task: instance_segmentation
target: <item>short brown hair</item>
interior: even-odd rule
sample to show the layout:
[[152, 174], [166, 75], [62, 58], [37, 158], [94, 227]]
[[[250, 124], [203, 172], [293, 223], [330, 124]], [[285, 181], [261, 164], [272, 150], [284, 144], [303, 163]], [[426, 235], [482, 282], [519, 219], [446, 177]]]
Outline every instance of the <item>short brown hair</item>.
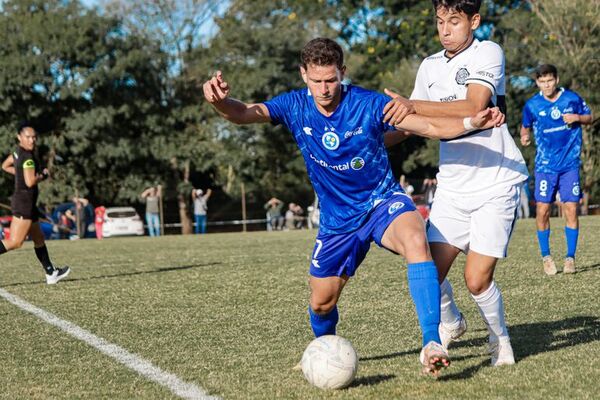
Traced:
[[324, 66], [335, 65], [340, 69], [344, 66], [344, 58], [343, 51], [340, 45], [333, 40], [328, 38], [316, 38], [309, 41], [302, 50], [301, 55], [301, 66], [306, 69], [307, 65], [311, 64], [319, 66]]
[[559, 77], [558, 76], [557, 68], [553, 65], [549, 64], [544, 64], [537, 67], [535, 75], [536, 75], [536, 79], [538, 79], [543, 76], [547, 75], [551, 75], [555, 78]]

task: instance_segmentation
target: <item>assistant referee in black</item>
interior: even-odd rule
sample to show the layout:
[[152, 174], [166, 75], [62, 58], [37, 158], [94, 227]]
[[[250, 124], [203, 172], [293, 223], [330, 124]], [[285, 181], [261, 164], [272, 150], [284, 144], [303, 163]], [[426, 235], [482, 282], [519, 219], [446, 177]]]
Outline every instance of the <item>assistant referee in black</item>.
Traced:
[[49, 177], [47, 169], [42, 170], [38, 161], [34, 154], [37, 140], [37, 132], [30, 123], [23, 123], [19, 126], [17, 134], [18, 146], [16, 151], [8, 156], [2, 164], [2, 170], [15, 176], [15, 188], [11, 202], [13, 216], [10, 227], [10, 239], [0, 241], [0, 255], [8, 251], [20, 248], [28, 235], [33, 241], [36, 255], [43, 267], [46, 275], [47, 284], [55, 284], [70, 273], [70, 267], [55, 268], [51, 262], [39, 222], [40, 214], [37, 207], [38, 192], [38, 183]]

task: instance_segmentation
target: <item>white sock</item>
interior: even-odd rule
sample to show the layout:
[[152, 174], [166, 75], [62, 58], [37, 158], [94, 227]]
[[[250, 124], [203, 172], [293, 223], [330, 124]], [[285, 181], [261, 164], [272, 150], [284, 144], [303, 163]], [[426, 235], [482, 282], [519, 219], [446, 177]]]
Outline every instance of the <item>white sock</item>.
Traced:
[[478, 295], [471, 294], [479, 309], [479, 311], [483, 319], [487, 326], [490, 336], [490, 342], [494, 342], [500, 340], [508, 340], [509, 338], [504, 316], [503, 296], [493, 280], [491, 284], [487, 290]]
[[451, 285], [447, 279], [443, 279], [445, 280], [440, 284], [441, 296], [440, 308], [441, 312], [440, 317], [441, 323], [451, 328], [453, 327], [457, 327], [460, 320], [460, 312], [457, 307], [454, 301], [453, 294], [453, 290]]

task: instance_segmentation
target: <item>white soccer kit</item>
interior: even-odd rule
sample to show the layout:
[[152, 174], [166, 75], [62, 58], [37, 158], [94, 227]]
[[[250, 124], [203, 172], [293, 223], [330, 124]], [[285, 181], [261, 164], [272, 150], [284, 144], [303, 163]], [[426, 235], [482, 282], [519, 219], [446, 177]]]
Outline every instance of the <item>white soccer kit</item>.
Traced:
[[[436, 176], [438, 183], [430, 217], [429, 241], [448, 243], [466, 252], [471, 249], [481, 254], [497, 257], [504, 257], [514, 222], [519, 195], [519, 186], [528, 176], [527, 167], [505, 123], [501, 127], [472, 132], [458, 138], [440, 142], [439, 172]], [[476, 84], [485, 86], [492, 92], [491, 103], [506, 113], [505, 96], [504, 55], [500, 46], [493, 42], [474, 40], [471, 45], [451, 58], [446, 57], [445, 49], [425, 59], [420, 65], [411, 99], [444, 102], [466, 99], [467, 85]]]

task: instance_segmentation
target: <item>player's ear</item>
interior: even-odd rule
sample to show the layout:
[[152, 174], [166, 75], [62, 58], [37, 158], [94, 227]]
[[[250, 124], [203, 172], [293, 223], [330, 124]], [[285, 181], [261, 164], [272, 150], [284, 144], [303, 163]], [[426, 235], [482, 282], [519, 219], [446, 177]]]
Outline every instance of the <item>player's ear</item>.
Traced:
[[300, 66], [300, 73], [303, 80], [306, 85], [308, 82], [307, 73], [306, 69], [302, 66]]
[[346, 67], [344, 64], [340, 69], [341, 79], [339, 80], [343, 80], [344, 78], [344, 76], [346, 72]]
[[470, 20], [471, 24], [471, 30], [475, 31], [480, 25], [481, 21], [481, 17], [479, 13], [477, 13], [473, 15]]
[[556, 79], [556, 84], [558, 87], [559, 81], [559, 77], [557, 74]]

